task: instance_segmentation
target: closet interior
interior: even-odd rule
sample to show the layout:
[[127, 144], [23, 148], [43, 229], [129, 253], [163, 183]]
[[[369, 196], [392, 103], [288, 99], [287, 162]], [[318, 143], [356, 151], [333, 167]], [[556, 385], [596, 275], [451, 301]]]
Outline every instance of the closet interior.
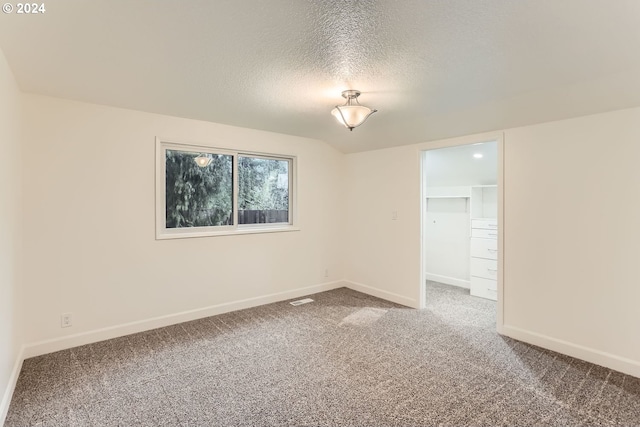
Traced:
[[487, 142], [425, 151], [423, 155], [425, 199], [424, 204], [425, 213], [423, 225], [425, 279], [469, 289], [470, 295], [497, 300], [498, 242], [497, 141]]

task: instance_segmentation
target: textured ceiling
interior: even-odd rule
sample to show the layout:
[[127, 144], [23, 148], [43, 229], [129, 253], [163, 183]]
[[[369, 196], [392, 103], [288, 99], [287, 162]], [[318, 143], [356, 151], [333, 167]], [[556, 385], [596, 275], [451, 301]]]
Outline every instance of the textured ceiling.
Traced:
[[[426, 166], [426, 186], [433, 187], [465, 186], [476, 185], [492, 185], [497, 184], [498, 156], [497, 142], [480, 143], [430, 150], [425, 152]], [[481, 154], [483, 158], [475, 158], [474, 154]]]
[[[634, 0], [431, 0], [366, 1], [244, 0], [58, 0], [45, 2], [45, 15], [0, 14], [0, 45], [22, 91], [322, 139], [346, 153], [402, 145], [640, 105], [640, 1]], [[339, 94], [346, 89], [361, 89], [360, 103], [380, 110], [353, 133], [338, 125], [329, 110], [344, 101]]]

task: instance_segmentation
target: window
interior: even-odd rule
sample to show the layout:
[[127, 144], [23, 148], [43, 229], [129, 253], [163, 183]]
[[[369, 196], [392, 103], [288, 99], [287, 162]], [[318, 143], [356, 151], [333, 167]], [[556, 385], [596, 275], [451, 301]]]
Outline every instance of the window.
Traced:
[[[166, 149], [165, 154], [165, 220], [166, 228], [203, 227], [229, 225], [233, 225], [233, 159], [232, 155], [214, 154], [195, 154], [191, 152]], [[200, 155], [207, 159], [206, 166], [199, 166], [194, 159]]]
[[277, 223], [289, 223], [289, 166], [290, 160], [283, 159], [238, 155], [239, 208], [238, 224]]
[[209, 147], [189, 145], [157, 140], [156, 215], [156, 235], [157, 239], [294, 230], [293, 196], [295, 157], [257, 153], [237, 152]]

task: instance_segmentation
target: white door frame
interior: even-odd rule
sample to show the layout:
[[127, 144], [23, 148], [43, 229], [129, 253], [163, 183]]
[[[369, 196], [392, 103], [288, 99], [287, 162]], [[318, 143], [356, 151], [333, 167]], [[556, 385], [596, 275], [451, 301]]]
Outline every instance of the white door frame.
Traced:
[[420, 167], [420, 205], [421, 209], [420, 216], [420, 273], [419, 296], [419, 308], [423, 310], [426, 306], [426, 290], [425, 263], [425, 242], [424, 235], [426, 216], [426, 200], [424, 152], [436, 149], [487, 142], [496, 141], [498, 154], [497, 165], [498, 220], [498, 266], [496, 328], [498, 333], [502, 333], [504, 316], [504, 254], [505, 250], [504, 245], [504, 134], [500, 132], [444, 140], [421, 145], [419, 149]]

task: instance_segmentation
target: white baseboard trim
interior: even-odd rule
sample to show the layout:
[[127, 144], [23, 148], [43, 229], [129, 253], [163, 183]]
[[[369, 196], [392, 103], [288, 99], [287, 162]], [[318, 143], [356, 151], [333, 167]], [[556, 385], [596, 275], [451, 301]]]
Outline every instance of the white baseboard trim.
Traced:
[[347, 286], [343, 281], [334, 281], [287, 291], [270, 294], [181, 312], [104, 328], [32, 343], [25, 346], [23, 355], [24, 359], [96, 342], [123, 336], [180, 323], [224, 313], [305, 296], [311, 294]]
[[502, 325], [502, 334], [515, 339], [589, 362], [602, 366], [636, 377], [640, 377], [640, 362], [612, 354], [551, 337], [533, 332], [528, 331], [515, 327], [507, 325]]
[[425, 275], [425, 279], [428, 280], [460, 287], [467, 289], [470, 289], [470, 281], [451, 277], [434, 274], [426, 272]]
[[17, 356], [6, 388], [2, 396], [2, 400], [0, 402], [0, 426], [4, 425], [11, 401], [17, 382], [22, 366], [24, 360], [25, 346], [22, 346]]
[[405, 296], [383, 290], [356, 282], [346, 280], [342, 283], [347, 287], [356, 291], [360, 292], [386, 300], [412, 308], [419, 308], [419, 301]]

